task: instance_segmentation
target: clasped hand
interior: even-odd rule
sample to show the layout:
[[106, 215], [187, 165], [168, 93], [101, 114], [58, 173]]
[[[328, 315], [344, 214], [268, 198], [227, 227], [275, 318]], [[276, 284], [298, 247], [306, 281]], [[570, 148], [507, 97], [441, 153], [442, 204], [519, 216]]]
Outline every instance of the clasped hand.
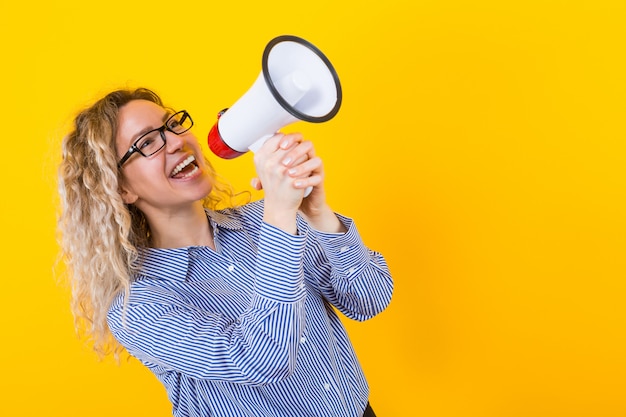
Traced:
[[[328, 209], [323, 188], [324, 171], [322, 161], [316, 154], [312, 142], [304, 140], [300, 133], [289, 134], [280, 133], [270, 137], [254, 155], [254, 161], [258, 178], [252, 179], [252, 185], [256, 190], [264, 189], [265, 211], [264, 221], [288, 231], [295, 232], [295, 219], [297, 211], [301, 210], [305, 215], [312, 215]], [[309, 187], [313, 187], [311, 194], [304, 199], [304, 190]]]

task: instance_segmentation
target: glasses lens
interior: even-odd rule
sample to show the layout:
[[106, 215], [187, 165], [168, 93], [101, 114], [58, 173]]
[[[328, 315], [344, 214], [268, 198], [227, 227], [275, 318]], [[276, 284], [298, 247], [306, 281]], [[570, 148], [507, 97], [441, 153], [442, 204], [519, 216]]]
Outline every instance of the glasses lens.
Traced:
[[157, 152], [163, 147], [165, 143], [159, 131], [155, 129], [155, 131], [150, 132], [141, 138], [136, 144], [136, 146], [140, 152], [145, 156], [149, 156]]
[[193, 121], [189, 115], [186, 111], [181, 111], [176, 113], [166, 121], [167, 129], [177, 134], [181, 134], [185, 132], [190, 129], [193, 125]]

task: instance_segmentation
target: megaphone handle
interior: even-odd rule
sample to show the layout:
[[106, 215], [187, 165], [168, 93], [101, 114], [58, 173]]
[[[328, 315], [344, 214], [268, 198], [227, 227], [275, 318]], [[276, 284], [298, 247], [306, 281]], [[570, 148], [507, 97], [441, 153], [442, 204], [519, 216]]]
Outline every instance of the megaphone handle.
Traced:
[[270, 137], [274, 136], [272, 135], [265, 135], [250, 145], [249, 145], [248, 149], [254, 153], [256, 153]]
[[[254, 153], [256, 153], [270, 137], [274, 136], [272, 135], [265, 135], [256, 141], [247, 148]], [[308, 197], [312, 191], [312, 187], [310, 186], [305, 189], [304, 194], [304, 198]]]

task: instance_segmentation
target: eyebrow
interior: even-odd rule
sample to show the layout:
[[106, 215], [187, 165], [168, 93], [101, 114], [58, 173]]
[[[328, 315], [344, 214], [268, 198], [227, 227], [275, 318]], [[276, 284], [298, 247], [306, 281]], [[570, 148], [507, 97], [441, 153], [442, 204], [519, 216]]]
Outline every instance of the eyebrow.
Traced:
[[162, 124], [159, 126], [155, 128], [149, 127], [147, 127], [136, 133], [131, 139], [131, 144], [135, 142], [137, 140], [143, 135], [151, 131], [159, 129], [172, 115], [173, 113], [166, 111], [162, 118]]

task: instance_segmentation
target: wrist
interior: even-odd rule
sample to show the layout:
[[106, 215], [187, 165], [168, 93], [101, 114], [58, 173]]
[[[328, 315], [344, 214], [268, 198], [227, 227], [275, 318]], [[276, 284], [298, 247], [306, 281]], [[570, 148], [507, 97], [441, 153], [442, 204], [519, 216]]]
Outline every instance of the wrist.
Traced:
[[335, 213], [327, 205], [321, 209], [301, 211], [302, 214], [312, 228], [320, 232], [333, 233], [345, 233], [347, 230], [343, 223], [339, 219]]
[[270, 207], [266, 206], [264, 210], [263, 221], [268, 224], [275, 227], [280, 229], [286, 232], [294, 235], [297, 233], [296, 212], [289, 210], [275, 210]]

